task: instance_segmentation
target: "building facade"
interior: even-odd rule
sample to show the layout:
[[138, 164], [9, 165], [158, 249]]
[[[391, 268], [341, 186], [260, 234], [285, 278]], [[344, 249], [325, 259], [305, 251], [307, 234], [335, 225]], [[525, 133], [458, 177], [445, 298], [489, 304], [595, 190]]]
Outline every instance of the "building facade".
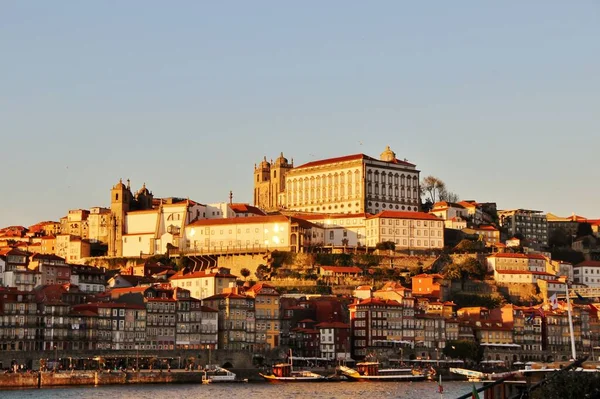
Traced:
[[265, 160], [254, 170], [254, 205], [267, 210], [287, 209], [306, 212], [329, 213], [377, 213], [387, 209], [407, 211], [418, 211], [420, 206], [419, 181], [419, 172], [414, 164], [396, 158], [396, 154], [388, 146], [378, 159], [362, 154], [358, 154], [310, 162], [296, 167], [281, 155], [273, 164]]

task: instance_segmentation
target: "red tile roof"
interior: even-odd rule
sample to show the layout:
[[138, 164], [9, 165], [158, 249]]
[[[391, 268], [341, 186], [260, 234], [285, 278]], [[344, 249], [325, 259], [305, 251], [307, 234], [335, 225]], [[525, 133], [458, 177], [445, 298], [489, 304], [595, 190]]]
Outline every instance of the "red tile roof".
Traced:
[[375, 215], [368, 217], [371, 218], [388, 218], [405, 219], [428, 220], [442, 221], [442, 219], [432, 214], [421, 212], [413, 212], [391, 211], [383, 211]]
[[229, 205], [233, 212], [238, 213], [251, 213], [262, 216], [265, 216], [265, 213], [257, 207], [242, 203], [234, 203]]
[[499, 258], [503, 258], [524, 259], [530, 259], [547, 260], [545, 259], [547, 258], [540, 254], [532, 254], [512, 253], [498, 253], [488, 256], [488, 258], [493, 258], [491, 257]]
[[497, 270], [494, 272], [501, 274], [523, 274], [540, 275], [551, 276], [555, 277], [555, 275], [547, 272], [530, 271], [510, 270]]
[[225, 278], [237, 278], [237, 276], [231, 274], [219, 273], [207, 273], [203, 271], [199, 271], [197, 272], [181, 275], [176, 275], [170, 278], [170, 280], [186, 279], [197, 278], [216, 277]]
[[575, 267], [600, 267], [600, 261], [585, 261], [575, 265], [573, 266]]
[[330, 271], [336, 273], [361, 273], [362, 271], [363, 270], [358, 267], [349, 267], [329, 266], [321, 266], [321, 270], [322, 269], [326, 271]]
[[309, 162], [301, 165], [294, 168], [294, 170], [298, 169], [305, 168], [320, 166], [335, 163], [344, 162], [367, 159], [371, 160], [375, 160], [375, 159], [364, 154], [355, 154], [339, 157], [331, 158], [320, 160]]
[[323, 329], [330, 328], [349, 329], [350, 325], [345, 323], [339, 322], [323, 322], [316, 325], [314, 326], [317, 328]]
[[244, 218], [233, 218], [211, 219], [205, 219], [196, 221], [188, 225], [188, 227], [204, 226], [223, 225], [241, 224], [262, 223], [275, 223], [279, 222], [284, 223], [289, 222], [290, 219], [288, 217], [280, 215], [273, 215], [269, 216], [259, 216]]

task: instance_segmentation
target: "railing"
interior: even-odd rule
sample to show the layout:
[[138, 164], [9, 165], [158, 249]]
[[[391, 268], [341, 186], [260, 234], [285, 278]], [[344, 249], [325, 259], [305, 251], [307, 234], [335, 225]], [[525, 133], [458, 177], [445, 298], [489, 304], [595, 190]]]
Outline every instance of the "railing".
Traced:
[[[549, 376], [537, 383], [527, 387], [525, 392], [521, 392], [509, 398], [510, 399], [525, 399], [530, 398], [530, 392], [539, 388], [554, 378], [559, 374], [581, 366], [588, 358], [587, 356], [575, 361], [564, 368], [553, 373]], [[491, 383], [487, 384], [480, 388], [476, 389], [477, 393], [485, 392], [484, 393], [490, 392], [491, 393], [494, 387], [501, 385], [512, 379], [512, 376], [507, 376]], [[468, 399], [473, 398], [473, 393], [469, 392], [455, 399]]]

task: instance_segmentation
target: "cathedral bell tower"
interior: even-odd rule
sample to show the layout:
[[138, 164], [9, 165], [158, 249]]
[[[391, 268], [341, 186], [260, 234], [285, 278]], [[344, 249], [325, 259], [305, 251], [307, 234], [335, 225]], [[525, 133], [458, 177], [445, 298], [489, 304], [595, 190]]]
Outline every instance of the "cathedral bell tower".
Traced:
[[122, 256], [122, 237], [125, 227], [125, 215], [130, 209], [132, 198], [128, 179], [128, 186], [124, 185], [121, 178], [118, 183], [111, 188], [111, 203], [110, 207], [111, 211], [110, 223], [108, 256]]

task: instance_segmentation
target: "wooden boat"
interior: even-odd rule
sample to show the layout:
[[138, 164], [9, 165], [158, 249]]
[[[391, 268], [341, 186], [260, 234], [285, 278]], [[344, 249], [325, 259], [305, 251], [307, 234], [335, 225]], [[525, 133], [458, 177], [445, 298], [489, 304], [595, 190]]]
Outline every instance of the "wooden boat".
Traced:
[[290, 350], [289, 363], [285, 363], [277, 364], [272, 367], [272, 374], [267, 374], [259, 373], [259, 375], [269, 382], [318, 382], [327, 381], [326, 377], [312, 372], [303, 370], [295, 371], [293, 369], [293, 363], [292, 354]]
[[220, 367], [216, 365], [208, 365], [204, 370], [203, 383], [208, 383], [231, 382], [236, 382], [236, 374], [224, 368]]
[[349, 379], [353, 381], [421, 381], [426, 379], [428, 377], [423, 373], [410, 368], [401, 368], [379, 369], [379, 362], [362, 362], [356, 364], [355, 369], [344, 366], [338, 366], [338, 370]]

